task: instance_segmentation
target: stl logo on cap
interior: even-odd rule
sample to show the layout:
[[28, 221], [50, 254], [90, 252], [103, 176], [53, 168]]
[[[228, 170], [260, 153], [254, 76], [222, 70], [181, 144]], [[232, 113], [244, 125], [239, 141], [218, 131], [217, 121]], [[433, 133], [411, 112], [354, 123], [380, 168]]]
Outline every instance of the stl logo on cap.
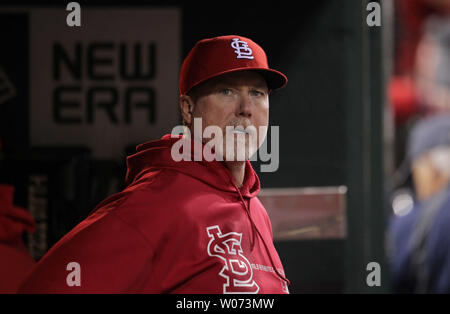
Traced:
[[244, 41], [242, 41], [238, 38], [233, 38], [232, 41], [231, 46], [234, 50], [237, 56], [236, 58], [254, 59], [253, 53], [251, 49], [251, 48], [248, 47], [248, 43]]

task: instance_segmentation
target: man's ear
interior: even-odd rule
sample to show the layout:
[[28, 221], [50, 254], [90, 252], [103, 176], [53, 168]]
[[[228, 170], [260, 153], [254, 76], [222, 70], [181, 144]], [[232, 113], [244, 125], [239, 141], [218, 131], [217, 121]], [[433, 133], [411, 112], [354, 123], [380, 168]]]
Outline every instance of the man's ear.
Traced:
[[189, 126], [192, 124], [193, 117], [192, 114], [194, 108], [194, 104], [193, 100], [190, 96], [186, 95], [181, 95], [180, 98], [180, 107], [183, 121]]

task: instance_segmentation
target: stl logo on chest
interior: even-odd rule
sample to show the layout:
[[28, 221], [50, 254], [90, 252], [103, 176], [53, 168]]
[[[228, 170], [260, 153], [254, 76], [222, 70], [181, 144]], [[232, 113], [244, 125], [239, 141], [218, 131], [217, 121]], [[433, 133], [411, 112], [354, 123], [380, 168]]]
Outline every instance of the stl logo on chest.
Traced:
[[223, 294], [238, 293], [258, 293], [259, 287], [253, 279], [253, 274], [251, 266], [247, 258], [243, 255], [243, 251], [241, 245], [242, 233], [230, 232], [223, 235], [218, 225], [213, 226], [207, 227], [207, 233], [210, 239], [207, 250], [209, 256], [220, 258], [223, 262], [224, 266], [219, 273], [220, 276], [226, 279], [226, 281], [223, 285]]

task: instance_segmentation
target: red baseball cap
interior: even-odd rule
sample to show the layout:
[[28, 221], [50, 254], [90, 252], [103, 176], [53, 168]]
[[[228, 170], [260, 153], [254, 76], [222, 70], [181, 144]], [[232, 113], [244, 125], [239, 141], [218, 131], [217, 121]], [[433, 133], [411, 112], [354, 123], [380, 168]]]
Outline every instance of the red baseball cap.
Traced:
[[281, 72], [269, 68], [266, 54], [262, 48], [250, 39], [242, 36], [234, 35], [229, 35], [205, 39], [198, 41], [186, 57], [182, 65], [180, 73], [180, 94], [182, 95], [187, 93], [195, 86], [207, 80], [220, 75], [233, 72], [245, 70], [254, 70], [259, 72], [265, 79], [270, 90], [274, 90], [284, 87], [287, 83], [287, 77]]

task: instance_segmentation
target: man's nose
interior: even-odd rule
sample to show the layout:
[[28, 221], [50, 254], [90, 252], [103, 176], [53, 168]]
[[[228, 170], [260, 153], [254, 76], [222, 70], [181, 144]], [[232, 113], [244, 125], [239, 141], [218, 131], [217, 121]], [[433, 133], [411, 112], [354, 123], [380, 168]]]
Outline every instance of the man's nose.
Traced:
[[254, 105], [250, 96], [246, 94], [242, 93], [240, 98], [240, 102], [238, 110], [238, 115], [243, 117], [250, 118], [252, 115], [252, 113]]

